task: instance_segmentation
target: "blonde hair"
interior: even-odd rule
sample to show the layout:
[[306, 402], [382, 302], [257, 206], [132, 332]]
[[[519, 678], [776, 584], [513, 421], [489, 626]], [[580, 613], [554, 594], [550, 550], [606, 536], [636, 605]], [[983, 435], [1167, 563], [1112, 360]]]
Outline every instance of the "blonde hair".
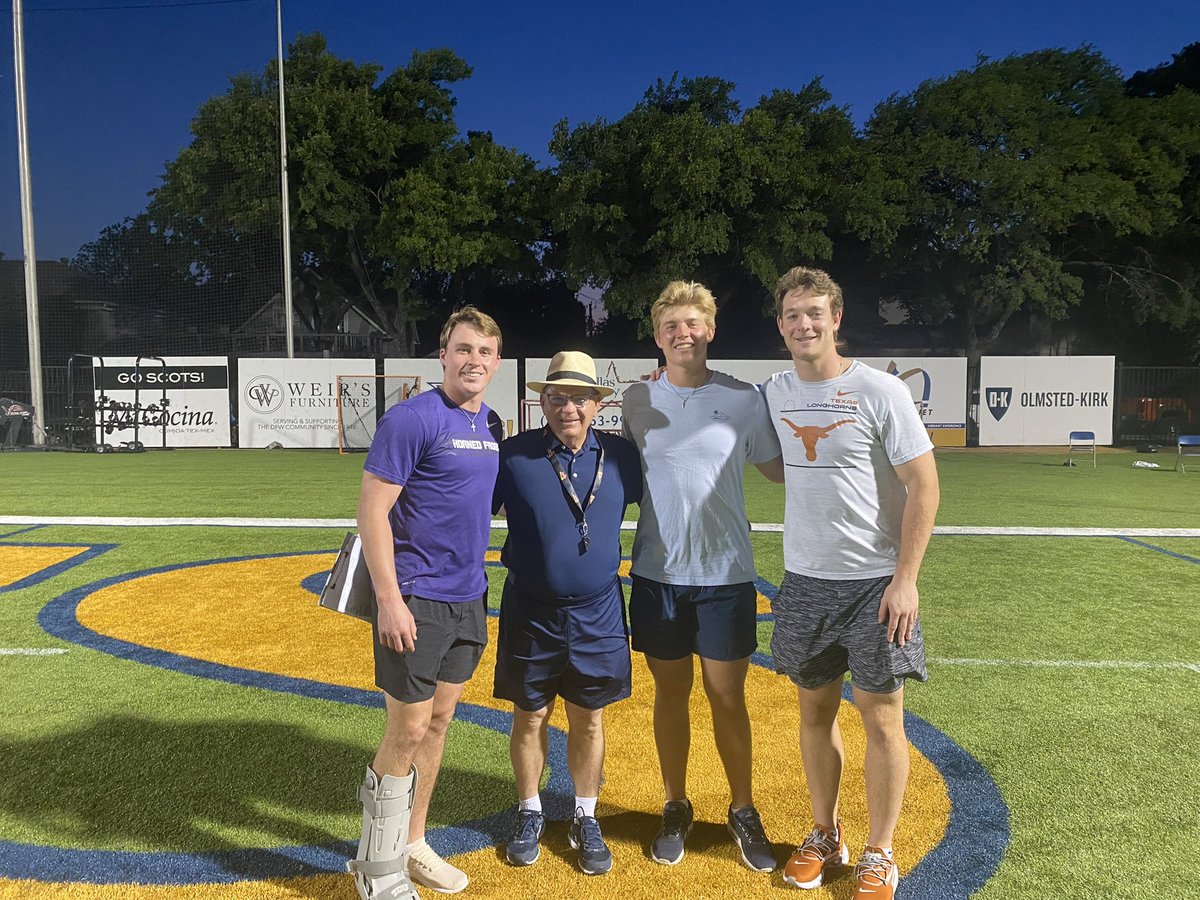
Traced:
[[798, 266], [791, 269], [780, 278], [774, 291], [776, 317], [782, 316], [783, 298], [793, 290], [802, 289], [817, 296], [827, 295], [829, 299], [830, 312], [835, 315], [843, 309], [843, 297], [841, 287], [823, 270]]
[[502, 352], [502, 337], [500, 329], [497, 323], [492, 317], [469, 304], [454, 312], [447, 320], [440, 334], [440, 349], [447, 349], [451, 333], [458, 324], [465, 324], [471, 327], [486, 337], [495, 337], [497, 341], [497, 351]]
[[663, 290], [652, 306], [650, 312], [654, 333], [657, 334], [661, 320], [668, 310], [680, 307], [693, 306], [700, 311], [709, 329], [715, 329], [715, 317], [717, 310], [714, 295], [700, 282], [676, 280], [669, 283]]

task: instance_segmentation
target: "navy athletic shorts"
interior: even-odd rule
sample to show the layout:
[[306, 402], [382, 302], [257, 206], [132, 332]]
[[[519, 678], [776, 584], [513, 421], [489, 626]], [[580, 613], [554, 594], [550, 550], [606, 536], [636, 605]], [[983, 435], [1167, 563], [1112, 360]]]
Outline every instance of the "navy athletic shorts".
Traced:
[[529, 713], [545, 708], [556, 696], [580, 707], [595, 710], [631, 695], [631, 665], [621, 585], [617, 579], [598, 595], [568, 601], [554, 598], [534, 597], [522, 592], [515, 576], [510, 572], [505, 582], [500, 607], [494, 687], [494, 697], [510, 701]]
[[656, 659], [675, 660], [695, 654], [715, 661], [733, 661], [750, 657], [757, 648], [757, 590], [751, 582], [720, 586], [688, 586], [665, 584], [633, 574], [629, 609], [633, 649]]

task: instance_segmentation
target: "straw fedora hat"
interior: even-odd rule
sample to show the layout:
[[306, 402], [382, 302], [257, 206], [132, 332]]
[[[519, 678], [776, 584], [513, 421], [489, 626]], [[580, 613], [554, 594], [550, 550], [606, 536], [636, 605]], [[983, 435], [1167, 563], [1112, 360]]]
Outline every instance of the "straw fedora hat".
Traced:
[[591, 388], [603, 398], [615, 394], [615, 389], [597, 383], [594, 359], [587, 354], [575, 351], [560, 351], [551, 359], [545, 381], [530, 381], [526, 383], [529, 389], [540, 393], [550, 386]]

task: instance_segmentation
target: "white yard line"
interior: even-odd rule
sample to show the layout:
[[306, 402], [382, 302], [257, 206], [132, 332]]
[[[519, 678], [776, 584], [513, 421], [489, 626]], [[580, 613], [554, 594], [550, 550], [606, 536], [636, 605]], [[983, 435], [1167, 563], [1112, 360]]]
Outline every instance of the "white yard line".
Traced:
[[[299, 528], [356, 528], [355, 519], [334, 519], [219, 517], [106, 517], [0, 516], [0, 525], [56, 525], [134, 527], [161, 526], [212, 526], [237, 528], [254, 527]], [[982, 526], [937, 526], [933, 532], [938, 535], [975, 536], [1136, 537], [1200, 537], [1200, 528], [1106, 528], [1072, 527]], [[750, 526], [752, 531], [764, 533], [782, 533], [784, 526], [780, 523], [757, 523]], [[505, 519], [496, 519], [491, 522], [493, 528], [503, 529], [507, 527]], [[631, 531], [636, 529], [636, 522], [624, 521], [621, 530]]]
[[47, 656], [64, 654], [68, 652], [66, 649], [58, 648], [0, 648], [0, 656]]
[[942, 658], [930, 657], [927, 662], [936, 665], [949, 665], [983, 667], [1021, 667], [1083, 669], [1113, 669], [1158, 671], [1165, 670], [1185, 670], [1200, 674], [1200, 663], [1105, 660], [988, 659], [968, 658]]

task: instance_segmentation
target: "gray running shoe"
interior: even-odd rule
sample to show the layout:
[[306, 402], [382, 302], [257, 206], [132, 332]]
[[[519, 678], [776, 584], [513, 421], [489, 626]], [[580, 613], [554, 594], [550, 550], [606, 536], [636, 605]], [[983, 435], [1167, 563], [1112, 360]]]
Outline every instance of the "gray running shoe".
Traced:
[[518, 810], [516, 823], [513, 832], [506, 845], [506, 856], [509, 863], [515, 866], [528, 866], [536, 862], [540, 855], [540, 838], [544, 830], [545, 821], [542, 812], [531, 810]]
[[684, 857], [684, 841], [691, 832], [693, 825], [693, 809], [689, 800], [685, 799], [681, 801], [669, 801], [664, 805], [660, 830], [652, 843], [651, 856], [654, 861], [666, 865], [678, 864]]
[[773, 872], [777, 865], [773, 848], [765, 833], [759, 814], [753, 806], [747, 806], [735, 811], [731, 808], [728, 814], [728, 828], [740, 851], [744, 862], [751, 869], [762, 872]]
[[612, 866], [612, 855], [603, 838], [598, 821], [595, 817], [577, 815], [572, 821], [567, 835], [571, 848], [579, 850], [578, 865], [585, 874], [596, 875], [608, 873]]

